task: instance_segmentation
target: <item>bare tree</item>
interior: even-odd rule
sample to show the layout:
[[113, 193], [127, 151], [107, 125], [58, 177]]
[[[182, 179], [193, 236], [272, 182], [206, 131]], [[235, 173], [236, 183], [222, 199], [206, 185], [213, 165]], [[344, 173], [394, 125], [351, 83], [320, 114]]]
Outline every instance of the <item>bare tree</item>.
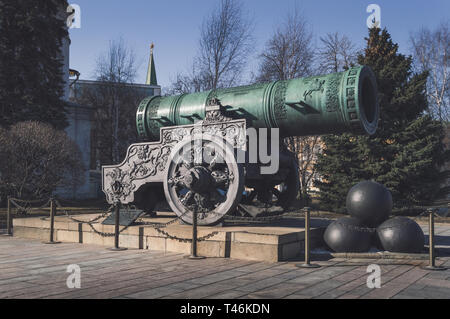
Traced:
[[415, 64], [418, 71], [429, 71], [429, 76], [427, 86], [427, 94], [429, 105], [429, 112], [431, 116], [438, 119], [443, 122], [449, 121], [449, 112], [450, 96], [449, 92], [450, 70], [450, 41], [449, 24], [446, 22], [439, 25], [434, 31], [424, 28], [417, 32], [411, 35], [410, 40], [413, 50]]
[[314, 53], [312, 42], [313, 35], [304, 17], [303, 17], [296, 8], [293, 12], [287, 15], [286, 20], [281, 27], [277, 29], [267, 43], [263, 53], [260, 56], [260, 63], [259, 72], [256, 78], [256, 82], [264, 82], [278, 80], [283, 80], [310, 75], [312, 68]]
[[104, 53], [97, 58], [96, 73], [97, 80], [105, 82], [118, 83], [132, 83], [135, 79], [137, 70], [135, 53], [133, 49], [127, 46], [123, 39], [121, 37], [117, 40], [110, 41], [108, 52]]
[[355, 46], [346, 35], [340, 36], [338, 32], [333, 33], [329, 33], [324, 37], [319, 37], [322, 45], [319, 50], [318, 54], [319, 60], [319, 71], [325, 73], [336, 73], [347, 69], [356, 64], [357, 56], [357, 51]]
[[211, 89], [210, 84], [205, 74], [200, 72], [196, 69], [194, 65], [192, 65], [192, 70], [188, 73], [184, 74], [179, 72], [176, 76], [176, 79], [172, 82], [171, 86], [167, 92], [167, 95], [179, 95], [187, 93], [199, 92], [206, 91]]
[[182, 73], [177, 73], [176, 78], [177, 79], [170, 81], [172, 82], [170, 88], [165, 92], [167, 96], [175, 95], [179, 95], [187, 93], [197, 92], [193, 84], [192, 77], [189, 76]]
[[95, 111], [94, 118], [95, 122], [93, 135], [94, 139], [94, 146], [96, 160], [103, 164], [110, 164], [120, 162], [129, 144], [137, 140], [137, 136], [135, 128], [135, 114], [136, 106], [144, 96], [130, 86], [136, 78], [137, 68], [134, 51], [126, 45], [127, 44], [121, 39], [110, 42], [109, 50], [97, 59], [96, 77], [99, 82], [96, 86], [82, 91], [77, 103], [85, 103], [94, 107]]
[[8, 130], [0, 129], [0, 173], [0, 180], [3, 192], [21, 198], [32, 199], [42, 198], [50, 195], [57, 187], [69, 183], [73, 188], [83, 184], [83, 173], [84, 169], [81, 158], [81, 153], [77, 145], [68, 137], [64, 131], [58, 131], [49, 125], [38, 122], [22, 122], [13, 126]]
[[235, 85], [239, 79], [245, 66], [252, 47], [252, 38], [251, 33], [253, 29], [253, 24], [249, 17], [245, 14], [242, 2], [239, 0], [221, 0], [220, 5], [203, 21], [199, 46], [200, 52], [195, 64], [200, 71], [201, 77], [205, 80], [210, 89], [215, 89], [221, 87], [229, 87]]
[[243, 3], [239, 0], [221, 0], [219, 5], [203, 20], [199, 42], [199, 51], [192, 66], [192, 71], [187, 74], [178, 74], [169, 92], [181, 93], [194, 92], [233, 86], [238, 84], [249, 57], [253, 44], [252, 32], [253, 30], [253, 23], [244, 10]]
[[[123, 159], [130, 144], [135, 143], [139, 138], [137, 134], [135, 120], [136, 109], [140, 101], [148, 95], [143, 91], [138, 90], [127, 84], [117, 84], [109, 82], [99, 82], [88, 86], [80, 86], [75, 102], [81, 105], [88, 105], [94, 107], [93, 118], [93, 123], [91, 133], [91, 168], [93, 169], [101, 165], [117, 164]], [[112, 125], [115, 121], [116, 125]]]
[[309, 136], [305, 137], [290, 137], [286, 139], [287, 147], [297, 156], [298, 163], [300, 182], [301, 199], [302, 199], [306, 205], [309, 197], [314, 180], [319, 178], [318, 174], [315, 168], [315, 164], [317, 159], [317, 155], [322, 151], [322, 144], [320, 136]]

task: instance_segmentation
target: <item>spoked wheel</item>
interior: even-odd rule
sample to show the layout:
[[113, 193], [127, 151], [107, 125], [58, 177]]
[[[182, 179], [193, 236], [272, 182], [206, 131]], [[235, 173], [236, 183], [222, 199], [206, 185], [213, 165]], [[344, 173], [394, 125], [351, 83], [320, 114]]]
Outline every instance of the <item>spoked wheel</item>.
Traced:
[[234, 210], [240, 201], [244, 188], [244, 174], [242, 165], [237, 163], [232, 148], [221, 140], [208, 135], [203, 135], [202, 139], [190, 140], [179, 143], [172, 152], [164, 181], [164, 190], [166, 198], [173, 211], [186, 223], [191, 224], [193, 213], [197, 213], [198, 225], [213, 225], [221, 221], [223, 217]]

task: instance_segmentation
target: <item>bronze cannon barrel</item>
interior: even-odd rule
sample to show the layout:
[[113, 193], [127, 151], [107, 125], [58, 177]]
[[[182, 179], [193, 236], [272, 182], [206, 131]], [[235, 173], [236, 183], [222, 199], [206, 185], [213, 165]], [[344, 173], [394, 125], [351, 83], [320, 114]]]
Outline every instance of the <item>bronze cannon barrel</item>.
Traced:
[[191, 124], [204, 119], [206, 106], [218, 101], [229, 118], [246, 118], [249, 127], [262, 128], [279, 128], [281, 137], [330, 134], [355, 131], [372, 135], [376, 132], [379, 116], [379, 109], [376, 79], [371, 69], [366, 66], [359, 66], [339, 73], [258, 84], [248, 86], [220, 89], [204, 92], [165, 97], [153, 96], [145, 98], [140, 104], [137, 111], [137, 129], [140, 136], [144, 139], [152, 141], [158, 141], [161, 127]]

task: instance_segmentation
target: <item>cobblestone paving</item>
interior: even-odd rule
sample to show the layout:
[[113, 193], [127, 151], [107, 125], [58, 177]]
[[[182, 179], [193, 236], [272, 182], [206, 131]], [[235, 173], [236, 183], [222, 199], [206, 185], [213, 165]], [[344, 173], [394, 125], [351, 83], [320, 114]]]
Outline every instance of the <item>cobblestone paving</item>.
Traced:
[[[424, 260], [413, 261], [399, 260], [357, 260], [333, 259], [317, 262], [323, 267], [316, 269], [305, 269], [297, 268], [294, 262], [270, 263], [211, 258], [194, 261], [183, 258], [180, 254], [141, 250], [129, 250], [121, 252], [111, 252], [100, 246], [73, 244], [45, 245], [37, 241], [0, 236], [0, 298], [83, 298], [92, 299], [115, 298], [212, 298], [216, 299], [249, 298], [336, 298], [343, 299], [366, 298], [441, 298], [450, 299], [450, 270], [435, 272], [424, 270], [420, 267], [428, 263]], [[438, 225], [436, 229], [437, 245], [440, 257], [436, 264], [450, 267], [450, 225], [444, 226]], [[380, 289], [369, 289], [366, 283], [368, 274], [367, 269], [368, 264], [379, 264], [382, 271], [381, 279], [382, 285]], [[69, 274], [66, 267], [73, 264], [79, 265], [81, 269], [81, 289], [68, 289], [66, 283]]]

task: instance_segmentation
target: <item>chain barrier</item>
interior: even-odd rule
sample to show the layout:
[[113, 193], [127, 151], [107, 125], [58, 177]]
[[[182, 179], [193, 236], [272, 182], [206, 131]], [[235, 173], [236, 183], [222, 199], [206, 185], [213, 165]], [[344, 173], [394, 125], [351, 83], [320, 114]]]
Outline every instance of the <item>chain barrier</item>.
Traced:
[[[88, 221], [79, 220], [71, 216], [65, 208], [61, 204], [60, 200], [54, 199], [55, 203], [57, 206], [68, 218], [77, 223], [86, 224], [97, 234], [103, 237], [114, 237], [115, 233], [102, 232], [97, 230], [93, 225], [96, 222], [105, 217], [113, 211], [114, 205], [110, 206], [107, 211], [96, 217]], [[170, 221], [166, 223], [159, 223], [147, 222], [143, 220], [143, 217], [139, 217], [136, 221], [141, 225], [152, 227], [159, 233], [170, 239], [185, 243], [192, 243], [192, 239], [182, 238], [172, 235], [161, 229], [167, 227], [182, 219], [189, 211], [186, 212]], [[224, 221], [257, 222], [268, 222], [283, 219], [285, 216], [293, 214], [290, 212], [285, 212], [285, 213], [273, 216], [257, 217], [235, 216], [224, 216]], [[33, 209], [40, 209], [48, 207], [52, 199], [46, 200], [45, 204], [39, 207], [25, 207], [28, 205], [45, 202], [45, 199], [35, 200], [23, 200], [15, 198], [10, 198], [11, 203], [18, 209], [26, 214]], [[424, 210], [419, 216], [429, 216], [431, 209], [433, 212], [434, 216], [437, 216], [436, 211], [442, 208], [449, 208], [449, 204], [448, 202], [444, 204], [431, 206], [421, 206], [417, 205], [411, 206], [404, 206], [399, 209], [411, 209]], [[343, 226], [353, 230], [372, 233], [376, 232], [377, 228], [364, 227], [344, 224], [340, 224]], [[198, 242], [205, 241], [217, 235], [219, 232], [216, 231], [197, 239]], [[123, 227], [120, 231], [121, 233], [128, 229], [131, 225]], [[211, 212], [208, 214], [219, 214], [217, 213]], [[22, 206], [18, 203], [25, 204], [25, 206]], [[47, 218], [41, 218], [45, 220]]]
[[91, 224], [105, 217], [110, 213], [112, 213], [112, 211], [114, 207], [113, 205], [110, 206], [107, 211], [89, 221], [84, 221], [74, 218], [70, 215], [66, 209], [62, 210], [63, 208], [63, 207], [59, 201], [60, 200], [55, 200], [55, 202], [57, 206], [68, 218], [75, 222], [85, 224]]
[[[110, 233], [98, 231], [92, 224], [93, 223], [87, 223], [87, 224], [94, 232], [102, 237], [114, 237], [115, 235], [115, 233]], [[125, 226], [118, 232], [121, 233], [128, 229], [131, 225], [127, 225], [129, 226]]]
[[[429, 211], [425, 211], [423, 212], [417, 216], [421, 217], [428, 217], [429, 215]], [[436, 210], [433, 210], [433, 216], [436, 217], [440, 217], [436, 212]]]
[[[422, 217], [426, 216], [430, 216], [430, 212], [432, 212], [433, 216], [436, 217], [441, 217], [436, 213], [439, 209], [443, 208], [447, 208], [449, 207], [449, 203], [443, 205], [427, 206], [417, 206], [403, 207], [403, 208], [422, 210], [424, 211], [420, 214], [418, 216]], [[340, 223], [337, 221], [335, 222], [339, 224], [342, 226], [347, 228], [347, 229], [360, 231], [365, 232], [373, 233], [377, 231], [377, 228], [364, 227], [360, 226], [351, 225]], [[399, 226], [394, 226], [392, 227], [385, 227], [382, 229], [387, 229], [397, 227]]]
[[14, 201], [14, 200], [10, 198], [9, 200], [11, 204], [13, 204], [16, 208], [18, 211], [16, 212], [20, 214], [22, 213], [27, 214], [29, 209], [26, 207], [21, 206]]
[[[38, 200], [32, 201], [22, 200], [15, 198], [9, 198], [10, 202], [15, 206], [18, 211], [19, 214], [23, 214], [25, 215], [30, 213], [33, 209], [37, 210], [49, 207], [49, 205], [52, 199], [48, 199], [42, 206], [36, 207], [31, 207], [32, 204], [45, 202], [43, 201], [45, 200]], [[17, 202], [25, 204], [22, 206]]]
[[[286, 212], [280, 215], [261, 217], [256, 217], [234, 216], [225, 216], [224, 219], [225, 221], [230, 220], [234, 221], [257, 222], [265, 222], [279, 220], [286, 216], [291, 215], [291, 212]], [[432, 210], [434, 211], [434, 216], [440, 216], [435, 212], [442, 208], [449, 208], [449, 203], [437, 205], [431, 206], [417, 206], [419, 205], [411, 206], [405, 206], [401, 209], [411, 209], [424, 210], [419, 216], [429, 216], [429, 211]], [[357, 226], [344, 224], [340, 224], [343, 226], [355, 230], [359, 231], [372, 233], [376, 232], [376, 228]]]
[[433, 216], [437, 217], [441, 217], [438, 213], [437, 215], [437, 211], [444, 208], [450, 209], [449, 203], [448, 203], [444, 205], [428, 206], [415, 206], [414, 209], [420, 209], [424, 211], [418, 216], [429, 216], [431, 210], [433, 212]]
[[[73, 221], [78, 223], [87, 224], [94, 232], [102, 237], [114, 237], [116, 233], [102, 232], [96, 229], [93, 224], [110, 213], [112, 213], [115, 205], [111, 205], [107, 211], [103, 213], [99, 216], [89, 221], [84, 221], [74, 218], [68, 214], [67, 210], [62, 211], [66, 214], [66, 216]], [[161, 230], [161, 229], [173, 224], [182, 218], [187, 212], [182, 215], [177, 217], [169, 222], [162, 224], [145, 222], [141, 219], [144, 217], [139, 217], [137, 220], [138, 223], [148, 226], [150, 226], [162, 234], [166, 236], [171, 239], [183, 242], [186, 242], [186, 239], [176, 237], [171, 235], [166, 232]], [[199, 239], [206, 240], [212, 237], [218, 233], [217, 231], [216, 233], [210, 234]], [[132, 225], [129, 225], [124, 227], [118, 232], [121, 233], [128, 229]], [[62, 208], [60, 201], [56, 200], [57, 207]], [[187, 241], [191, 242], [192, 240]], [[128, 209], [128, 207], [125, 208]]]
[[[176, 236], [171, 235], [165, 231], [161, 229], [169, 226], [175, 223], [188, 213], [188, 210], [182, 215], [178, 216], [174, 219], [166, 223], [157, 223], [147, 222], [143, 221], [143, 217], [141, 217], [137, 220], [140, 224], [154, 228], [157, 232], [165, 236], [170, 239], [186, 243], [192, 243], [192, 239], [180, 238]], [[282, 214], [272, 216], [258, 217], [232, 216], [224, 216], [225, 221], [233, 221], [256, 222], [267, 222], [271, 221], [280, 220], [287, 216], [292, 214], [291, 212], [287, 212]], [[448, 203], [447, 205], [431, 206], [417, 206], [409, 207], [407, 208], [422, 209], [426, 210], [420, 215], [429, 215], [428, 210], [432, 209], [436, 210], [440, 208], [448, 208]], [[341, 224], [343, 226], [354, 230], [372, 233], [376, 232], [377, 228], [364, 227], [351, 225]], [[198, 242], [204, 241], [215, 236], [219, 232], [212, 232], [212, 233], [197, 239]], [[219, 214], [217, 213], [211, 212], [208, 214]]]
[[[173, 224], [182, 219], [182, 217], [183, 217], [189, 213], [190, 212], [186, 210], [183, 214], [166, 223], [155, 223], [142, 221], [143, 217], [140, 217], [137, 221], [141, 224], [147, 226], [149, 226], [157, 231], [158, 233], [163, 235], [172, 240], [173, 240], [184, 243], [192, 243], [192, 239], [182, 238], [172, 235], [161, 229], [167, 227]], [[219, 233], [219, 232], [215, 231], [211, 233], [202, 237], [198, 238], [197, 239], [198, 242], [205, 241], [213, 237]]]
[[[188, 243], [192, 243], [192, 239], [184, 238], [180, 238], [176, 236], [171, 235], [167, 232], [161, 229], [157, 228], [155, 228], [156, 231], [161, 234], [165, 236], [170, 239], [175, 240], [179, 242]], [[205, 241], [215, 236], [220, 233], [218, 231], [214, 231], [214, 232], [208, 234], [204, 236], [197, 238], [197, 242], [200, 242]]]
[[[80, 201], [63, 199], [61, 198], [57, 198], [58, 202], [63, 206], [66, 207], [74, 207], [87, 208], [90, 206], [80, 206]], [[105, 208], [103, 202], [99, 203], [96, 203], [100, 205], [96, 205], [95, 203], [92, 205], [99, 209]], [[102, 208], [98, 207], [101, 205]]]
[[[64, 215], [74, 222], [88, 225], [95, 233], [103, 237], [114, 237], [115, 233], [102, 232], [96, 229], [93, 224], [105, 217], [113, 211], [114, 205], [110, 206], [107, 211], [96, 217], [88, 221], [80, 220], [71, 216], [67, 210], [61, 204], [60, 199], [53, 199], [59, 211], [63, 211]], [[139, 224], [152, 227], [159, 233], [170, 239], [186, 243], [192, 243], [192, 239], [181, 238], [170, 234], [162, 229], [174, 224], [190, 212], [188, 211], [166, 223], [159, 223], [145, 222], [141, 216], [137, 220]], [[18, 209], [27, 213], [32, 209], [40, 209], [48, 207], [52, 199], [46, 200], [45, 204], [40, 207], [35, 208], [25, 207], [17, 203], [24, 203], [27, 205], [44, 202], [44, 199], [30, 201], [13, 198], [10, 198], [12, 204]], [[282, 219], [286, 214], [272, 216], [260, 217], [228, 216], [224, 216], [226, 220], [243, 221], [249, 222], [250, 221], [270, 221]], [[217, 235], [219, 232], [215, 231], [197, 239], [198, 242], [205, 241]], [[128, 229], [131, 225], [123, 227], [119, 232], [121, 233]], [[47, 220], [47, 217], [43, 217], [42, 220]]]
[[49, 199], [45, 199], [31, 200], [24, 200], [16, 198], [10, 197], [10, 199], [15, 201], [18, 202], [30, 204], [39, 203], [47, 201], [48, 204]]
[[[55, 200], [55, 202], [60, 211], [61, 211], [70, 219], [75, 222], [83, 224], [87, 224], [94, 232], [102, 237], [114, 237], [116, 233], [102, 232], [96, 229], [93, 224], [101, 219], [105, 217], [109, 214], [112, 213], [115, 206], [113, 205], [110, 206], [107, 211], [96, 217], [88, 221], [79, 220], [69, 215], [68, 211], [62, 209], [63, 207], [59, 200]], [[187, 212], [182, 215], [178, 216], [174, 219], [164, 224], [160, 223], [155, 223], [147, 222], [143, 221], [143, 217], [140, 217], [136, 220], [141, 224], [146, 226], [150, 226], [158, 230], [159, 230], [173, 224], [182, 218]], [[172, 239], [177, 240], [184, 240], [184, 239], [169, 235], [165, 232], [163, 232], [166, 236]], [[118, 232], [121, 233], [128, 229], [132, 225], [129, 225], [124, 227]], [[128, 210], [128, 207], [125, 208]]]
[[159, 223], [147, 222], [143, 221], [143, 217], [138, 218], [136, 221], [140, 223], [142, 225], [149, 226], [156, 229], [159, 228], [164, 228], [169, 226], [173, 224], [182, 219], [182, 217], [183, 217], [189, 213], [190, 212], [186, 210], [182, 215], [178, 216], [172, 220], [166, 223]]
[[[111, 205], [108, 209], [107, 211], [96, 217], [88, 221], [84, 221], [76, 219], [69, 215], [67, 210], [63, 210], [63, 211], [68, 218], [75, 222], [83, 224], [87, 224], [94, 232], [102, 237], [114, 237], [115, 233], [102, 232], [96, 229], [92, 224], [96, 222], [102, 218], [106, 217], [108, 214], [112, 213], [113, 209], [114, 209], [114, 205]], [[132, 225], [127, 225], [129, 226], [125, 226], [118, 232], [122, 233]], [[56, 204], [58, 208], [63, 208], [58, 200], [55, 200]]]
[[400, 204], [404, 204], [399, 208], [392, 209], [395, 211], [401, 211], [410, 209], [415, 210], [421, 210], [425, 211], [421, 213], [420, 216], [422, 216], [426, 214], [428, 214], [427, 211], [432, 210], [436, 211], [443, 208], [450, 208], [450, 203], [448, 200], [444, 200], [436, 203], [436, 205], [418, 205], [414, 204], [412, 205], [408, 203], [404, 202], [400, 202]]
[[202, 242], [207, 240], [219, 234], [218, 230], [213, 232], [207, 235], [197, 238], [198, 243], [199, 242]]
[[175, 240], [179, 242], [186, 243], [192, 243], [192, 239], [181, 238], [171, 235], [165, 231], [159, 228], [154, 228], [157, 232], [165, 236], [170, 239]]

